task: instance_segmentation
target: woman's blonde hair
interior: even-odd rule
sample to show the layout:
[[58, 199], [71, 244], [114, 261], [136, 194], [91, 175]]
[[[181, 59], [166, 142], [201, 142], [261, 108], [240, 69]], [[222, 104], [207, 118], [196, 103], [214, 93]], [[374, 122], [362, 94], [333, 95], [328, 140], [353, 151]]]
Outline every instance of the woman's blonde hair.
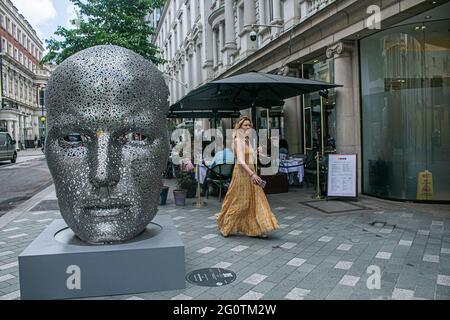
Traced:
[[253, 128], [253, 124], [250, 118], [246, 116], [244, 116], [239, 119], [239, 120], [235, 125], [233, 131], [233, 138], [236, 138], [238, 134], [239, 128], [240, 130], [242, 126], [245, 121], [249, 121]]
[[234, 129], [236, 130], [240, 128], [241, 128], [241, 127], [246, 120], [247, 122], [247, 120], [253, 125], [251, 120], [250, 118], [246, 116], [242, 116], [236, 124], [235, 123]]

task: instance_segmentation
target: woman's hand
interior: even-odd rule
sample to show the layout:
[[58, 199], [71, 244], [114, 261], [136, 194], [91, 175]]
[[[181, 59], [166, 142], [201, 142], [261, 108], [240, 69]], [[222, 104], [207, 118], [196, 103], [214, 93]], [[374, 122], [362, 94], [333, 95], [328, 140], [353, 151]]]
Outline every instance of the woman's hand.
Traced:
[[262, 180], [260, 177], [255, 174], [253, 174], [251, 178], [252, 182], [253, 183], [257, 185], [261, 185], [260, 184]]
[[263, 146], [262, 148], [261, 146], [257, 148], [257, 151], [260, 156], [264, 157], [268, 157], [266, 153], [263, 152]]

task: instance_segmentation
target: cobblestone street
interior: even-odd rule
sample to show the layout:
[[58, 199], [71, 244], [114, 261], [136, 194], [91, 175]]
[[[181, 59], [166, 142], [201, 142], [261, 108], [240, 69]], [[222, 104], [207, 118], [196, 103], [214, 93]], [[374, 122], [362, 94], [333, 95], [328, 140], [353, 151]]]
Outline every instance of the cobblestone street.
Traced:
[[[235, 236], [224, 238], [219, 234], [214, 215], [221, 210], [217, 198], [209, 197], [207, 208], [197, 209], [190, 206], [196, 199], [188, 199], [185, 207], [175, 206], [171, 195], [166, 206], [160, 206], [158, 215], [169, 215], [173, 220], [185, 244], [186, 273], [197, 269], [218, 267], [234, 271], [237, 276], [235, 282], [219, 287], [204, 287], [194, 285], [186, 281], [186, 289], [110, 297], [97, 297], [97, 299], [446, 299], [450, 299], [450, 213], [446, 205], [415, 205], [414, 210], [411, 204], [391, 202], [363, 196], [357, 202], [329, 201], [317, 201], [311, 199], [312, 192], [304, 189], [293, 189], [288, 193], [267, 196], [273, 211], [279, 220], [280, 228], [266, 239]], [[20, 299], [17, 256], [54, 220], [61, 218], [52, 185], [23, 204], [0, 218], [0, 299]], [[369, 266], [379, 267], [381, 274], [380, 289], [369, 289], [367, 284], [372, 272]]]

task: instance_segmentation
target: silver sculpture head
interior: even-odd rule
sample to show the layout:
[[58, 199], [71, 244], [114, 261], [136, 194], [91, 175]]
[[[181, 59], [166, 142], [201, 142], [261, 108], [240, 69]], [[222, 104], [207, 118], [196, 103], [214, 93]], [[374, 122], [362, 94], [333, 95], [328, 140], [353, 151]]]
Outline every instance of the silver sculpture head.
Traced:
[[162, 175], [167, 163], [169, 148], [166, 121], [168, 90], [161, 73], [152, 63], [130, 50], [117, 46], [105, 45], [92, 47], [79, 52], [64, 61], [51, 75], [46, 92], [46, 100], [48, 132], [45, 145], [47, 162], [54, 181], [61, 214], [67, 224], [80, 239], [92, 243], [106, 243], [126, 241], [133, 238], [143, 231], [156, 214], [162, 182]]

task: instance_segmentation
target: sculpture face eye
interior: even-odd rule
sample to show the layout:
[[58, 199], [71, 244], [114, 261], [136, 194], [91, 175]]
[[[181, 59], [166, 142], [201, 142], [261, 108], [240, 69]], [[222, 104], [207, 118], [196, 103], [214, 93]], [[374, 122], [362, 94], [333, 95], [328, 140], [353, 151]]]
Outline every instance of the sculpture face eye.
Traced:
[[131, 132], [133, 133], [128, 133], [123, 135], [119, 137], [119, 141], [123, 143], [123, 144], [127, 144], [142, 145], [147, 144], [151, 142], [148, 136], [144, 135], [139, 132]]
[[75, 133], [71, 133], [67, 135], [66, 135], [59, 139], [60, 145], [63, 147], [81, 147], [86, 143], [90, 142], [92, 140], [91, 139], [88, 135], [84, 134]]

